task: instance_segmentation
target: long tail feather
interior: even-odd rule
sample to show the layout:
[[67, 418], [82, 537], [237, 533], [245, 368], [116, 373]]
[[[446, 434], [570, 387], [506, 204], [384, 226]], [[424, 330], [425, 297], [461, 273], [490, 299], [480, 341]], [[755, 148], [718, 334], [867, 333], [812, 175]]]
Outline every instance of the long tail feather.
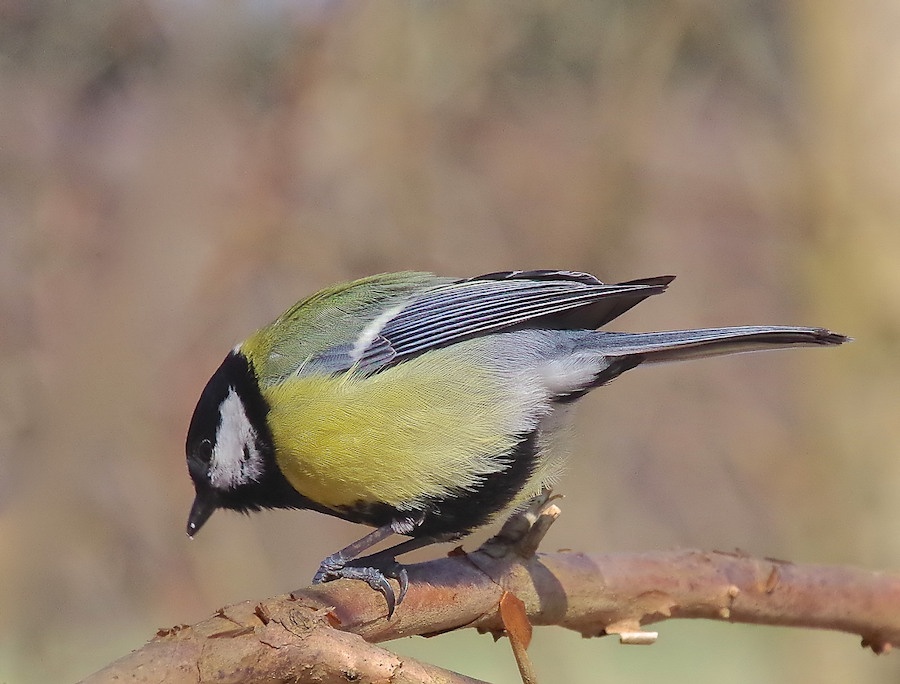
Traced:
[[621, 356], [642, 355], [644, 363], [656, 363], [788, 347], [796, 345], [811, 346], [832, 346], [846, 343], [850, 338], [826, 329], [788, 326], [741, 326], [737, 327], [668, 331], [664, 332], [632, 333], [603, 332], [600, 347], [605, 356]]

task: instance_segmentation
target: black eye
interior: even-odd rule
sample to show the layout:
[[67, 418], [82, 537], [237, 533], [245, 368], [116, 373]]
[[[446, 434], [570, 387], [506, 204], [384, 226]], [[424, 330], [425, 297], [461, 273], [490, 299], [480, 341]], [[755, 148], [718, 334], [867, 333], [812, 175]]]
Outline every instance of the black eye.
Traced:
[[204, 439], [199, 443], [197, 452], [200, 458], [207, 462], [211, 460], [213, 450], [212, 441], [208, 439]]

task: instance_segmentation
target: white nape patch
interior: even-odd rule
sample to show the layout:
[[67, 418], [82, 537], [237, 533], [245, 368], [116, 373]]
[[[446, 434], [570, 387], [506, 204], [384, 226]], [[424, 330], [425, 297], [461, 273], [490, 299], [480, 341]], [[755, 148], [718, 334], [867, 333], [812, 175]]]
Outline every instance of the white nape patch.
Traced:
[[264, 470], [263, 460], [257, 446], [257, 435], [247, 415], [243, 402], [232, 386], [219, 407], [220, 422], [217, 429], [215, 443], [210, 463], [209, 479], [212, 486], [222, 490], [229, 490], [252, 481], [258, 481]]
[[595, 378], [608, 364], [608, 360], [604, 357], [597, 354], [584, 354], [549, 360], [540, 365], [539, 372], [545, 388], [554, 394], [564, 394], [584, 388], [592, 382]]
[[404, 301], [399, 304], [384, 311], [371, 321], [363, 330], [355, 342], [350, 356], [356, 361], [360, 359], [367, 348], [379, 334], [387, 322], [393, 318], [405, 307], [408, 302]]

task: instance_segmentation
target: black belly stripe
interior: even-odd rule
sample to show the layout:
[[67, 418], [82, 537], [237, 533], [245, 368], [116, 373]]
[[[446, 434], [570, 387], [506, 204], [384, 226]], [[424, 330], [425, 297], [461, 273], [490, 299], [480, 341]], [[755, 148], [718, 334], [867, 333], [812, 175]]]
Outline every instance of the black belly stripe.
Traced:
[[419, 510], [399, 511], [389, 505], [365, 503], [357, 506], [343, 507], [337, 515], [345, 519], [374, 526], [385, 525], [398, 518], [414, 517], [418, 514], [424, 514], [423, 522], [409, 535], [414, 537], [429, 536], [445, 536], [451, 538], [458, 538], [489, 521], [492, 516], [506, 508], [524, 487], [535, 470], [538, 454], [537, 443], [538, 431], [536, 430], [523, 436], [510, 453], [503, 458], [510, 461], [508, 467], [485, 477], [475, 490], [459, 490], [444, 498], [429, 500]]

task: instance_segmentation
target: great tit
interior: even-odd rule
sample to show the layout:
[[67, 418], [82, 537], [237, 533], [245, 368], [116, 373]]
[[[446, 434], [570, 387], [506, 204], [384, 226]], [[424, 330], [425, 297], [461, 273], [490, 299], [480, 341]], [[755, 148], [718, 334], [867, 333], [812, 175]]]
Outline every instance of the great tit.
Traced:
[[[561, 458], [552, 443], [565, 406], [637, 365], [799, 345], [839, 345], [849, 338], [825, 329], [787, 326], [750, 326], [641, 333], [608, 332], [596, 330], [646, 298], [663, 292], [674, 276], [662, 276], [607, 285], [588, 273], [539, 270], [499, 272], [461, 280], [414, 272], [382, 274], [327, 288], [301, 301], [234, 348], [208, 382], [193, 413], [186, 441], [187, 464], [196, 492], [186, 531], [193, 537], [218, 507], [244, 512], [274, 508], [310, 509], [378, 529], [323, 561], [313, 582], [356, 577], [384, 594], [390, 615], [407, 590], [407, 575], [395, 556], [433, 543], [457, 539], [544, 490], [559, 475]], [[365, 550], [394, 533], [412, 537], [384, 551], [360, 557]], [[399, 581], [398, 598], [387, 578]]]

